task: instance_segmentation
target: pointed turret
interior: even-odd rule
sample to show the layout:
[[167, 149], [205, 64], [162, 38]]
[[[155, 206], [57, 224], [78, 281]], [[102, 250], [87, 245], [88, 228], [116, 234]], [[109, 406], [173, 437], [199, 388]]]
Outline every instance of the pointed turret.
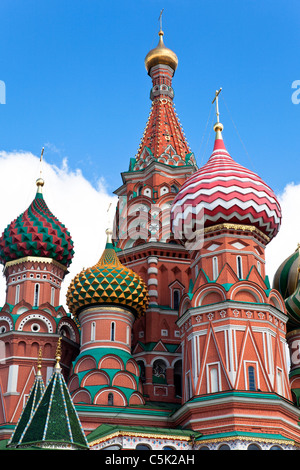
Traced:
[[56, 362], [53, 373], [41, 399], [16, 445], [19, 448], [30, 447], [35, 446], [44, 448], [59, 449], [88, 449], [88, 443], [77, 414], [61, 371], [60, 363], [61, 355], [61, 338], [59, 338], [56, 355]]
[[31, 389], [27, 400], [24, 408], [21, 414], [15, 429], [7, 445], [9, 447], [16, 447], [19, 441], [34, 413], [43, 394], [45, 390], [43, 379], [41, 373], [42, 353], [41, 348], [39, 352], [37, 371], [33, 385]]
[[152, 79], [153, 85], [150, 94], [150, 98], [152, 101], [152, 106], [143, 136], [135, 158], [132, 162], [131, 167], [133, 171], [141, 170], [147, 167], [153, 160], [162, 163], [175, 167], [189, 165], [196, 168], [196, 163], [194, 155], [191, 150], [177, 116], [173, 102], [174, 92], [172, 85], [172, 79], [178, 64], [178, 60], [176, 54], [170, 49], [166, 47], [163, 41], [164, 32], [160, 28], [158, 46], [150, 51], [146, 56], [145, 61], [146, 70]]

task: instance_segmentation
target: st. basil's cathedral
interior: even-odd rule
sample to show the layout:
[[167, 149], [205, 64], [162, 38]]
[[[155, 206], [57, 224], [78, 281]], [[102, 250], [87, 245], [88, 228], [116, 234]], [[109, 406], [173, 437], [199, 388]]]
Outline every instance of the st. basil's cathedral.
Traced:
[[[160, 29], [158, 45], [145, 56], [145, 67], [152, 81], [150, 113], [136, 156], [129, 159], [128, 170], [121, 174], [121, 186], [115, 191], [118, 201], [112, 226], [103, 228], [107, 237], [106, 244], [95, 260], [95, 265], [81, 271], [72, 280], [64, 279], [75, 254], [71, 234], [47, 206], [44, 194], [51, 190], [41, 177], [36, 182], [36, 195], [30, 206], [7, 226], [0, 239], [0, 257], [6, 282], [6, 300], [0, 315], [0, 448], [5, 449], [165, 450], [293, 450], [300, 449], [299, 407], [300, 387], [300, 329], [299, 252], [297, 246], [286, 261], [279, 259], [273, 287], [269, 283], [265, 265], [265, 249], [280, 230], [281, 208], [273, 191], [259, 176], [235, 161], [224, 144], [219, 108], [219, 90], [215, 95], [216, 117], [214, 145], [207, 163], [199, 169], [175, 110], [172, 82], [178, 63], [177, 55], [166, 46]], [[68, 283], [67, 312], [59, 299], [62, 282]]]

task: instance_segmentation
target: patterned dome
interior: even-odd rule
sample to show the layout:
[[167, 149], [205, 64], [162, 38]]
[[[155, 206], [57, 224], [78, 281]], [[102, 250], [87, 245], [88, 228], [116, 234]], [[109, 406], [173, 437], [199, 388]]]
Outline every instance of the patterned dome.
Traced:
[[138, 317], [144, 314], [148, 304], [148, 293], [147, 288], [143, 280], [133, 271], [122, 265], [118, 258], [111, 240], [111, 232], [107, 231], [108, 238], [105, 249], [100, 259], [96, 265], [90, 268], [82, 270], [72, 281], [67, 292], [67, 304], [71, 313], [76, 314], [83, 308], [93, 304], [112, 304], [124, 306], [132, 310]]
[[41, 189], [44, 183], [40, 178], [37, 182], [38, 189], [35, 197], [27, 210], [9, 224], [4, 231], [0, 239], [0, 261], [3, 265], [7, 262], [29, 256], [50, 258], [67, 267], [71, 264], [72, 258], [74, 253], [73, 246], [73, 242], [69, 233], [65, 227], [52, 213], [49, 209], [43, 197]]
[[299, 251], [298, 247], [291, 255], [284, 260], [277, 270], [274, 276], [273, 285], [274, 289], [278, 290], [284, 299], [286, 299], [294, 293], [296, 289], [298, 283], [299, 277], [299, 268], [300, 264]]
[[284, 300], [289, 318], [289, 325], [296, 325], [299, 329], [300, 321], [300, 265], [299, 246], [288, 258], [284, 260], [275, 273], [273, 283], [273, 288], [279, 291]]
[[207, 227], [222, 223], [231, 223], [255, 226], [257, 228], [271, 239], [277, 234], [281, 221], [281, 209], [274, 193], [263, 181], [259, 176], [234, 161], [226, 149], [221, 134], [223, 127], [220, 123], [215, 125], [216, 137], [213, 153], [206, 164], [192, 175], [181, 188], [174, 200], [171, 211], [172, 225], [175, 238], [182, 239], [182, 228], [185, 232], [192, 229], [196, 221]]

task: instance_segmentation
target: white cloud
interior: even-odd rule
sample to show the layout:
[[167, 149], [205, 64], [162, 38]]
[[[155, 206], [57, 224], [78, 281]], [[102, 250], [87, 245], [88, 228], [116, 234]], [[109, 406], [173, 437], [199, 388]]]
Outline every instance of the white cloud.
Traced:
[[[71, 171], [68, 167], [67, 159], [62, 159], [61, 166], [49, 165], [45, 159], [42, 165], [42, 174], [45, 184], [43, 191], [45, 200], [49, 208], [68, 229], [74, 242], [75, 255], [62, 287], [61, 298], [61, 304], [65, 305], [65, 295], [69, 284], [73, 278], [82, 268], [94, 265], [101, 255], [105, 244], [105, 230], [110, 222], [116, 205], [116, 198], [108, 193], [104, 181], [100, 176], [96, 188], [92, 186], [79, 170]], [[2, 152], [0, 154], [0, 172], [1, 176], [0, 195], [0, 235], [8, 224], [28, 207], [34, 198], [36, 190], [35, 180], [39, 177], [40, 166], [39, 157], [27, 152]], [[283, 213], [282, 225], [278, 235], [271, 241], [266, 250], [266, 270], [271, 282], [278, 267], [296, 248], [300, 240], [300, 186], [290, 183], [278, 197]], [[5, 303], [5, 278], [0, 275], [0, 306]], [[107, 212], [110, 202], [111, 204], [110, 219]]]
[[282, 209], [282, 222], [280, 230], [276, 237], [268, 244], [266, 251], [266, 270], [271, 282], [272, 282], [275, 272], [283, 261], [296, 250], [297, 246], [300, 241], [300, 184], [289, 183], [285, 188], [282, 194], [277, 196]]
[[[44, 160], [42, 166], [42, 176], [45, 182], [43, 190], [44, 198], [49, 208], [53, 213], [68, 229], [74, 242], [75, 255], [69, 269], [69, 273], [65, 278], [62, 288], [60, 303], [65, 306], [65, 296], [68, 286], [75, 275], [85, 267], [93, 266], [100, 257], [103, 251], [106, 238], [105, 231], [109, 222], [107, 210], [112, 201], [111, 210], [112, 214], [116, 203], [116, 198], [106, 191], [104, 181], [100, 178], [96, 189], [82, 176], [81, 170], [71, 171], [68, 167], [67, 159], [63, 159], [60, 168], [49, 164]], [[0, 172], [1, 176], [0, 195], [0, 234], [10, 222], [27, 209], [35, 196], [36, 190], [36, 180], [39, 176], [40, 166], [39, 158], [28, 152], [0, 152]], [[0, 282], [0, 306], [5, 303], [5, 278], [1, 275]]]

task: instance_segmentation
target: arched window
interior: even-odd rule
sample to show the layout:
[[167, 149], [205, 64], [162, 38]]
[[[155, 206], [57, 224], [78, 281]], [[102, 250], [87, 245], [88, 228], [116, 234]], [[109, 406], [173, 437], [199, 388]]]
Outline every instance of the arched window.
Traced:
[[162, 384], [163, 383], [167, 383], [166, 378], [166, 365], [164, 361], [160, 359], [158, 359], [154, 361], [153, 366], [153, 383], [158, 383]]
[[109, 406], [113, 406], [114, 402], [114, 398], [113, 393], [110, 392], [108, 395], [108, 404]]
[[255, 444], [250, 444], [247, 449], [248, 450], [261, 450], [261, 447]]
[[213, 280], [216, 280], [218, 276], [219, 272], [218, 274], [218, 258], [215, 256], [214, 256], [212, 261], [213, 265]]
[[178, 397], [182, 397], [182, 362], [183, 361], [179, 360], [174, 364], [174, 379], [175, 395]]
[[16, 286], [15, 299], [15, 303], [16, 305], [19, 301], [20, 297], [20, 285], [18, 285]]
[[137, 363], [140, 369], [140, 378], [142, 383], [144, 383], [146, 379], [146, 374], [145, 365], [143, 361], [138, 361]]
[[136, 450], [151, 450], [151, 447], [145, 444], [139, 444], [136, 446]]
[[180, 301], [180, 293], [178, 289], [175, 289], [173, 292], [173, 308], [176, 310], [178, 310]]
[[33, 305], [34, 307], [38, 307], [39, 301], [39, 296], [40, 288], [39, 284], [35, 284], [34, 293], [34, 301]]
[[253, 366], [249, 366], [248, 369], [248, 374], [249, 390], [255, 391], [256, 390], [255, 377], [255, 368]]
[[173, 184], [172, 186], [171, 184], [171, 193], [178, 193], [178, 187], [177, 186]]
[[115, 341], [115, 322], [112, 322], [111, 325], [111, 341]]
[[228, 444], [223, 444], [217, 449], [220, 450], [230, 450], [230, 448]]
[[243, 278], [242, 263], [242, 259], [240, 255], [238, 255], [236, 261], [237, 259], [237, 274], [238, 278], [242, 279]]
[[142, 195], [142, 191], [143, 187], [144, 186], [140, 185], [137, 190], [137, 196], [141, 196]]

